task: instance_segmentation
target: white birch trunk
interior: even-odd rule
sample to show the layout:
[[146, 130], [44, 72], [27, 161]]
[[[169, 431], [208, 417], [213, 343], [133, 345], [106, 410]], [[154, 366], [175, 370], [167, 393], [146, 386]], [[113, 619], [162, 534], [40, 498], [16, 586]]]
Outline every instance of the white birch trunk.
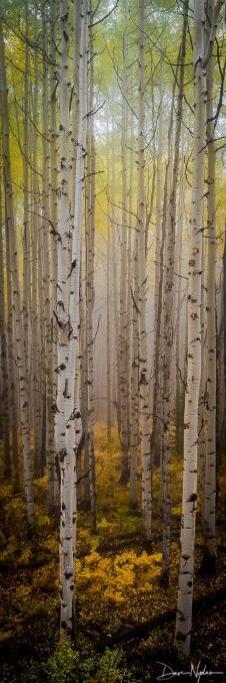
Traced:
[[69, 36], [68, 9], [68, 0], [61, 0], [61, 34], [62, 38], [61, 57], [60, 101], [61, 181], [61, 194], [59, 204], [60, 213], [58, 243], [58, 277], [57, 300], [58, 348], [58, 380], [57, 403], [55, 411], [56, 429], [56, 447], [60, 463], [61, 481], [60, 563], [61, 636], [71, 639], [73, 623], [74, 585], [74, 549], [76, 541], [76, 501], [75, 497], [76, 467], [76, 456], [81, 436], [81, 417], [79, 407], [74, 403], [78, 393], [75, 385], [76, 369], [76, 361], [78, 354], [79, 298], [80, 250], [81, 236], [82, 206], [84, 175], [84, 158], [86, 150], [87, 104], [87, 46], [88, 4], [87, 0], [82, 3], [81, 36], [79, 75], [79, 126], [75, 189], [75, 214], [72, 235], [71, 264], [68, 272], [68, 241], [70, 233], [69, 180], [69, 103], [70, 85], [68, 68]]
[[124, 18], [123, 61], [122, 96], [122, 138], [121, 142], [122, 154], [122, 217], [121, 240], [121, 259], [120, 282], [120, 324], [119, 328], [120, 338], [120, 350], [119, 354], [120, 364], [120, 404], [121, 426], [120, 436], [121, 448], [120, 473], [120, 484], [126, 484], [129, 476], [128, 429], [128, 411], [127, 413], [128, 402], [127, 398], [128, 394], [127, 359], [127, 302], [125, 294], [125, 283], [127, 283], [127, 251], [128, 233], [127, 226], [128, 222], [127, 201], [128, 190], [127, 147], [128, 106], [126, 101], [128, 96], [128, 87], [127, 83], [128, 77], [127, 71], [128, 53], [128, 0], [124, 0], [123, 6]]
[[188, 19], [188, 0], [185, 0], [184, 7], [184, 14], [182, 38], [180, 54], [181, 65], [180, 69], [176, 127], [175, 136], [175, 144], [171, 191], [170, 196], [169, 221], [168, 228], [168, 241], [166, 259], [166, 267], [164, 287], [163, 310], [163, 327], [164, 331], [163, 348], [163, 418], [164, 422], [163, 437], [162, 474], [163, 496], [163, 556], [162, 569], [163, 575], [168, 581], [169, 569], [170, 539], [170, 510], [171, 506], [170, 493], [169, 459], [170, 443], [170, 428], [172, 395], [172, 376], [171, 372], [173, 347], [173, 334], [174, 322], [173, 318], [174, 300], [174, 285], [175, 255], [176, 201], [177, 183], [179, 168], [180, 136], [181, 132], [182, 111], [184, 82], [184, 66], [186, 47], [186, 39]]
[[[216, 506], [216, 292], [215, 288], [216, 276], [216, 212], [215, 189], [215, 153], [213, 107], [213, 70], [214, 62], [212, 54], [207, 64], [207, 121], [206, 136], [208, 148], [208, 175], [207, 179], [208, 187], [207, 207], [208, 213], [207, 249], [208, 247], [207, 276], [207, 334], [206, 367], [207, 396], [206, 407], [206, 453], [205, 476], [204, 519], [205, 563], [209, 572], [215, 571], [216, 549], [216, 532], [215, 528]], [[214, 6], [213, 0], [208, 0], [207, 5], [207, 21], [211, 26]]]
[[147, 377], [147, 348], [146, 325], [146, 302], [147, 292], [146, 259], [145, 210], [145, 191], [144, 180], [145, 160], [144, 149], [145, 145], [144, 132], [145, 115], [144, 110], [145, 80], [145, 40], [144, 17], [144, 0], [139, 0], [139, 104], [138, 127], [138, 139], [139, 143], [138, 152], [138, 257], [139, 287], [139, 294], [138, 307], [140, 311], [139, 347], [139, 390], [141, 421], [141, 448], [142, 470], [142, 511], [144, 528], [147, 539], [151, 538], [152, 507], [151, 468], [150, 443], [149, 410], [148, 380]]
[[[40, 385], [41, 381], [41, 372], [40, 333], [40, 301], [38, 287], [38, 272], [39, 258], [38, 247], [40, 230], [39, 215], [39, 194], [38, 171], [38, 125], [39, 83], [39, 66], [37, 52], [35, 56], [34, 72], [33, 117], [34, 126], [32, 128], [33, 137], [32, 144], [32, 163], [33, 167], [32, 176], [32, 207], [33, 211], [31, 228], [32, 258], [32, 286], [31, 309], [31, 323], [32, 333], [31, 337], [32, 345], [32, 352], [31, 363], [32, 373], [31, 380], [34, 438], [34, 470], [38, 473], [40, 469], [41, 439], [41, 389]], [[34, 37], [36, 46], [38, 39], [38, 20], [36, 12], [34, 20]]]
[[194, 14], [194, 70], [195, 104], [193, 150], [192, 203], [190, 230], [190, 251], [188, 275], [188, 362], [187, 385], [185, 400], [184, 431], [184, 457], [183, 494], [181, 528], [181, 547], [175, 640], [175, 646], [180, 657], [188, 656], [190, 651], [194, 570], [194, 555], [196, 512], [197, 506], [197, 465], [199, 394], [201, 375], [201, 321], [200, 317], [201, 303], [201, 276], [202, 254], [203, 214], [204, 190], [204, 173], [206, 98], [206, 83], [205, 70], [203, 66], [204, 48], [204, 0], [195, 3]]
[[4, 42], [1, 15], [0, 17], [0, 61], [1, 65], [0, 76], [0, 90], [3, 132], [3, 157], [6, 199], [7, 223], [7, 229], [10, 235], [11, 261], [13, 285], [13, 303], [15, 314], [16, 342], [17, 342], [17, 359], [19, 379], [20, 409], [21, 425], [22, 429], [23, 445], [24, 484], [27, 507], [27, 517], [30, 528], [34, 526], [34, 508], [33, 485], [30, 439], [28, 379], [25, 355], [23, 325], [21, 313], [20, 292], [20, 288], [18, 272], [18, 260], [15, 223], [14, 219], [13, 196], [11, 173], [9, 142], [9, 121], [5, 59]]
[[[50, 174], [50, 205], [51, 229], [52, 239], [50, 243], [52, 256], [51, 263], [51, 279], [49, 291], [53, 309], [56, 310], [57, 288], [57, 221], [58, 199], [58, 183], [57, 162], [58, 156], [57, 113], [56, 109], [57, 105], [56, 91], [57, 85], [57, 71], [56, 32], [55, 28], [56, 22], [56, 5], [54, 0], [51, 0], [50, 11], [50, 56], [51, 60], [50, 75]], [[59, 484], [57, 474], [55, 451], [55, 440], [53, 414], [51, 415], [50, 444], [50, 456], [53, 482], [50, 488], [49, 503], [54, 513], [59, 509]], [[56, 402], [57, 386], [55, 369], [57, 365], [57, 325], [55, 316], [52, 316], [51, 321], [52, 345], [52, 352], [49, 359], [52, 390], [49, 396], [52, 405]], [[51, 410], [51, 406], [49, 402], [49, 411]]]

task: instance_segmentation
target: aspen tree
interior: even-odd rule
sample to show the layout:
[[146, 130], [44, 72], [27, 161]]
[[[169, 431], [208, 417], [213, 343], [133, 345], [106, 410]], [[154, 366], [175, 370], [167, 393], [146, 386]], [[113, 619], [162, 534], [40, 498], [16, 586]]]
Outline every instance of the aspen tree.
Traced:
[[[79, 342], [79, 354], [81, 381], [80, 392], [80, 400], [83, 430], [84, 452], [84, 477], [82, 489], [83, 493], [82, 498], [82, 504], [85, 509], [90, 509], [90, 496], [89, 473], [89, 454], [88, 431], [88, 359], [87, 336], [86, 311], [86, 268], [87, 264], [86, 253], [86, 230], [88, 205], [87, 186], [86, 182], [85, 189], [85, 212], [84, 229], [81, 240], [80, 271], [79, 296], [79, 323], [80, 327]], [[86, 175], [88, 175], [88, 171], [86, 169]]]
[[188, 278], [188, 308], [187, 312], [188, 328], [188, 357], [187, 386], [185, 400], [184, 429], [184, 458], [183, 491], [181, 529], [181, 546], [175, 639], [175, 646], [180, 657], [188, 656], [190, 651], [194, 570], [194, 556], [197, 495], [197, 467], [199, 395], [201, 375], [201, 325], [200, 314], [201, 304], [202, 244], [203, 222], [204, 182], [206, 104], [206, 65], [212, 53], [216, 27], [217, 17], [223, 2], [217, 2], [213, 14], [209, 38], [205, 51], [204, 40], [204, 29], [205, 21], [204, 0], [198, 1], [194, 7], [194, 34], [193, 53], [195, 100], [193, 151], [192, 202], [192, 208], [190, 228], [190, 248]]
[[[57, 284], [57, 238], [56, 240], [57, 226], [58, 194], [58, 174], [57, 170], [58, 150], [57, 119], [57, 99], [56, 92], [58, 75], [57, 70], [56, 31], [56, 3], [51, 0], [50, 9], [50, 82], [49, 86], [50, 98], [50, 117], [49, 121], [50, 129], [50, 207], [52, 240], [50, 242], [52, 259], [51, 260], [51, 279], [49, 289], [50, 300], [53, 302], [53, 310], [56, 310]], [[50, 455], [52, 471], [51, 473], [53, 480], [50, 485], [49, 505], [56, 511], [59, 504], [59, 486], [55, 461], [54, 424], [51, 408], [51, 404], [55, 404], [57, 388], [55, 369], [57, 365], [57, 325], [55, 316], [52, 316], [51, 321], [52, 347], [52, 352], [49, 358], [51, 383], [49, 387], [49, 416], [51, 410], [51, 424], [49, 438], [52, 441], [50, 445], [51, 450]]]
[[133, 256], [133, 292], [132, 315], [132, 332], [131, 369], [131, 423], [130, 446], [130, 497], [131, 507], [136, 506], [137, 502], [137, 473], [138, 457], [139, 435], [139, 318], [138, 299], [139, 295], [138, 282], [139, 273], [138, 272], [138, 232], [135, 233]]
[[21, 422], [23, 441], [24, 485], [27, 508], [27, 515], [28, 523], [31, 528], [34, 526], [34, 507], [33, 486], [32, 465], [31, 461], [29, 411], [28, 379], [24, 348], [24, 338], [21, 311], [20, 292], [18, 272], [18, 260], [16, 234], [14, 215], [10, 152], [9, 147], [9, 126], [8, 103], [6, 74], [4, 41], [2, 25], [2, 17], [0, 13], [0, 61], [1, 65], [0, 74], [0, 90], [2, 119], [3, 147], [3, 164], [5, 184], [6, 208], [6, 229], [9, 233], [10, 237], [11, 259], [13, 286], [13, 303], [15, 314], [15, 321], [17, 352], [17, 358], [19, 382], [20, 406]]
[[206, 102], [205, 98], [206, 82], [205, 69], [203, 65], [204, 51], [204, 1], [195, 3], [194, 12], [194, 44], [193, 51], [195, 99], [195, 109], [193, 151], [192, 204], [192, 212], [190, 226], [190, 248], [188, 278], [188, 369], [185, 403], [184, 428], [184, 457], [183, 496], [181, 530], [181, 548], [175, 642], [176, 647], [180, 656], [188, 656], [190, 651], [194, 565], [195, 524], [196, 520], [197, 494], [197, 460], [198, 438], [198, 409], [201, 374], [201, 322], [200, 318], [201, 298], [201, 271], [203, 214], [204, 176], [204, 159]]
[[[183, 450], [183, 425], [184, 403], [184, 389], [183, 380], [180, 375], [181, 369], [181, 361], [182, 355], [180, 352], [181, 309], [183, 297], [182, 288], [182, 268], [183, 246], [183, 232], [184, 210], [184, 164], [183, 153], [182, 155], [180, 169], [180, 177], [178, 211], [179, 214], [178, 219], [178, 227], [176, 240], [178, 248], [177, 253], [177, 265], [176, 269], [178, 276], [177, 296], [176, 315], [176, 451], [179, 455]], [[182, 152], [183, 150], [183, 143], [182, 145]]]
[[127, 244], [128, 240], [127, 227], [128, 222], [127, 203], [128, 187], [127, 156], [127, 142], [128, 108], [127, 102], [128, 92], [127, 70], [128, 54], [128, 0], [124, 0], [123, 10], [124, 14], [124, 26], [125, 24], [123, 43], [123, 64], [122, 87], [122, 138], [121, 142], [122, 154], [122, 219], [121, 242], [121, 259], [120, 282], [120, 325], [119, 329], [120, 337], [120, 414], [121, 423], [120, 438], [121, 445], [120, 480], [121, 484], [126, 484], [129, 476], [129, 455], [128, 451], [129, 447], [128, 438], [128, 414], [127, 410], [128, 404], [127, 398], [128, 390], [127, 363], [127, 337], [126, 298], [124, 289], [127, 278]]
[[2, 200], [3, 196], [2, 189], [2, 170], [0, 167], [0, 338], [1, 360], [1, 370], [2, 380], [0, 401], [1, 419], [1, 435], [3, 443], [3, 470], [4, 478], [9, 478], [11, 474], [10, 457], [11, 457], [10, 448], [9, 428], [10, 424], [9, 419], [9, 387], [8, 366], [7, 349], [6, 316], [6, 311], [5, 300], [6, 296], [5, 277], [4, 259], [3, 218], [3, 211]]
[[[8, 368], [12, 367], [9, 376], [9, 420], [10, 442], [12, 458], [12, 474], [14, 491], [18, 490], [20, 481], [19, 474], [19, 465], [18, 432], [18, 405], [18, 390], [17, 392], [18, 374], [17, 365], [15, 355], [16, 342], [15, 335], [15, 327], [13, 303], [13, 285], [11, 273], [11, 246], [9, 229], [5, 229], [6, 257], [6, 263], [10, 265], [6, 270], [7, 294], [6, 302], [7, 338], [8, 345], [7, 352], [7, 356]], [[7, 206], [5, 200], [5, 226], [7, 227]]]
[[200, 488], [201, 520], [202, 530], [204, 527], [204, 517], [205, 495], [205, 472], [206, 450], [206, 372], [206, 320], [207, 314], [206, 310], [207, 304], [206, 259], [206, 240], [203, 240], [202, 247], [202, 265], [201, 288], [201, 374], [199, 400], [199, 433], [198, 456], [198, 485]]
[[145, 115], [144, 108], [145, 86], [145, 41], [144, 18], [144, 0], [139, 0], [139, 103], [138, 126], [138, 226], [138, 268], [139, 286], [138, 307], [140, 311], [139, 330], [139, 392], [141, 419], [140, 423], [141, 429], [141, 447], [142, 469], [142, 511], [144, 528], [147, 538], [151, 538], [152, 504], [151, 473], [150, 442], [149, 425], [149, 406], [147, 368], [147, 349], [146, 326], [146, 306], [147, 286], [145, 242], [145, 187], [144, 182], [145, 160], [144, 149], [145, 145], [144, 138], [144, 133]]
[[[162, 370], [160, 361], [162, 349], [162, 318], [163, 296], [164, 268], [164, 258], [166, 238], [167, 218], [167, 207], [169, 195], [170, 177], [171, 150], [173, 129], [173, 121], [176, 83], [177, 73], [173, 85], [167, 140], [167, 159], [165, 169], [162, 212], [159, 205], [158, 210], [157, 217], [161, 222], [161, 229], [160, 248], [156, 245], [156, 255], [159, 261], [159, 279], [157, 276], [158, 295], [156, 291], [156, 296], [154, 336], [154, 371], [153, 394], [153, 420], [151, 440], [150, 444], [151, 454], [151, 460], [159, 464], [162, 443], [163, 421], [161, 396], [163, 392], [162, 381]], [[157, 171], [157, 174], [161, 172], [161, 162], [160, 167]], [[157, 186], [159, 189], [159, 180]]]
[[[107, 311], [106, 334], [106, 344], [107, 348], [106, 351], [107, 379], [107, 435], [109, 442], [111, 438], [112, 419], [111, 408], [111, 350], [110, 346], [111, 336], [111, 322], [110, 315], [111, 305], [110, 296], [111, 292], [110, 271], [110, 250], [111, 242], [110, 219], [109, 211], [110, 207], [108, 202], [107, 236], [107, 278], [106, 295]], [[109, 155], [108, 151], [109, 147], [109, 136], [108, 115], [107, 111], [107, 180], [108, 194], [109, 192], [109, 183], [110, 179], [109, 175], [110, 171], [109, 166]]]
[[29, 310], [30, 288], [30, 283], [31, 279], [30, 274], [30, 225], [28, 209], [29, 183], [29, 169], [28, 165], [29, 159], [29, 131], [28, 120], [29, 98], [29, 52], [28, 41], [29, 37], [28, 32], [28, 3], [27, 0], [25, 2], [25, 55], [24, 78], [24, 123], [23, 130], [24, 134], [23, 149], [23, 195], [24, 208], [23, 231], [23, 321], [24, 331], [25, 353], [25, 358], [28, 374], [29, 370]]
[[54, 504], [54, 425], [52, 407], [53, 402], [52, 379], [52, 337], [51, 314], [50, 302], [51, 290], [50, 273], [51, 253], [50, 248], [52, 245], [50, 241], [49, 216], [49, 156], [50, 152], [49, 141], [49, 119], [48, 96], [48, 88], [49, 84], [47, 62], [47, 53], [49, 21], [46, 12], [46, 6], [42, 7], [42, 31], [43, 61], [42, 65], [43, 71], [42, 104], [42, 208], [42, 239], [43, 261], [43, 304], [44, 308], [43, 312], [44, 332], [44, 361], [45, 383], [45, 397], [46, 401], [45, 416], [45, 435], [46, 457], [48, 480], [48, 504], [50, 512], [53, 508]]
[[74, 34], [73, 47], [73, 77], [74, 81], [73, 86], [73, 96], [72, 119], [72, 173], [71, 202], [71, 208], [72, 216], [74, 216], [75, 209], [74, 204], [75, 199], [74, 192], [76, 172], [76, 164], [78, 145], [79, 108], [79, 58], [80, 42], [81, 20], [81, 0], [77, 0], [74, 4], [73, 30]]
[[31, 180], [32, 194], [32, 208], [33, 212], [32, 216], [31, 233], [32, 275], [31, 316], [32, 347], [31, 370], [31, 384], [32, 396], [33, 418], [34, 440], [34, 468], [36, 473], [40, 475], [41, 463], [41, 359], [41, 354], [39, 340], [41, 335], [40, 324], [40, 294], [42, 290], [37, 284], [40, 284], [39, 273], [39, 237], [40, 233], [39, 210], [38, 156], [38, 120], [39, 88], [39, 63], [37, 54], [38, 42], [38, 19], [36, 11], [34, 19], [34, 30], [35, 52], [33, 98], [33, 124], [32, 131], [33, 135], [32, 142], [32, 176]]
[[87, 0], [82, 3], [81, 34], [79, 73], [79, 111], [78, 152], [76, 162], [75, 187], [75, 212], [72, 229], [71, 263], [68, 270], [68, 243], [71, 217], [70, 213], [69, 194], [70, 167], [69, 160], [69, 139], [70, 135], [69, 120], [70, 93], [71, 89], [68, 66], [69, 47], [70, 41], [68, 12], [69, 8], [67, 0], [61, 0], [61, 63], [60, 86], [60, 146], [61, 168], [60, 172], [61, 188], [59, 203], [58, 247], [58, 276], [57, 299], [58, 352], [57, 369], [58, 376], [57, 401], [55, 408], [55, 425], [56, 447], [60, 466], [61, 480], [60, 563], [61, 635], [71, 640], [73, 627], [74, 563], [74, 552], [76, 540], [76, 457], [81, 435], [81, 416], [79, 406], [74, 402], [79, 397], [75, 383], [76, 377], [76, 362], [78, 354], [80, 251], [81, 249], [81, 229], [84, 171], [84, 159], [86, 152], [87, 107], [87, 58], [88, 4]]
[[[129, 219], [128, 234], [128, 247], [127, 251], [128, 255], [128, 271], [127, 275], [126, 308], [127, 312], [126, 317], [127, 341], [127, 380], [128, 384], [127, 395], [127, 416], [128, 426], [127, 426], [129, 437], [130, 463], [131, 461], [131, 429], [132, 425], [131, 416], [131, 372], [132, 350], [131, 344], [132, 342], [132, 298], [131, 294], [132, 280], [132, 250], [133, 246], [132, 239], [132, 211], [133, 189], [133, 150], [132, 146], [133, 134], [133, 126], [132, 113], [131, 111], [130, 122], [130, 145], [129, 170], [129, 192], [128, 215]], [[130, 469], [130, 475], [131, 473], [131, 467]]]
[[111, 175], [111, 196], [112, 198], [111, 209], [112, 243], [112, 283], [113, 305], [114, 336], [115, 348], [115, 370], [116, 374], [115, 391], [115, 400], [118, 429], [119, 435], [121, 430], [121, 417], [120, 394], [120, 377], [119, 336], [119, 324], [118, 295], [118, 270], [117, 265], [118, 261], [117, 256], [117, 252], [116, 233], [117, 225], [115, 211], [114, 207], [115, 203], [115, 158], [114, 135], [114, 122], [112, 119], [112, 141], [111, 166], [112, 170]]
[[60, 186], [58, 234], [57, 303], [56, 314], [58, 332], [57, 347], [57, 398], [55, 410], [55, 434], [56, 450], [60, 468], [61, 481], [60, 489], [60, 619], [61, 635], [70, 639], [72, 635], [73, 602], [74, 578], [73, 533], [73, 486], [75, 461], [72, 454], [67, 452], [67, 417], [66, 406], [68, 383], [67, 377], [69, 321], [68, 310], [68, 235], [70, 218], [69, 201], [69, 103], [70, 84], [68, 69], [69, 32], [68, 21], [68, 0], [61, 0], [60, 9], [61, 33], [61, 59], [60, 82]]
[[89, 88], [88, 109], [90, 114], [88, 122], [87, 137], [88, 194], [87, 237], [87, 277], [86, 281], [87, 343], [87, 375], [88, 397], [88, 431], [89, 469], [90, 499], [93, 532], [96, 533], [96, 486], [95, 463], [94, 432], [94, 379], [93, 356], [93, 310], [95, 294], [94, 289], [94, 253], [95, 231], [95, 146], [93, 116], [94, 106], [94, 42], [92, 26], [92, 0], [90, 6], [89, 46]]
[[[215, 571], [216, 549], [215, 518], [216, 512], [216, 292], [215, 288], [216, 276], [216, 211], [215, 188], [215, 153], [214, 130], [213, 101], [213, 71], [214, 63], [213, 54], [211, 54], [207, 63], [206, 89], [207, 93], [207, 113], [206, 136], [208, 155], [208, 171], [207, 182], [208, 186], [207, 205], [208, 216], [207, 221], [207, 247], [208, 251], [207, 262], [207, 297], [206, 308], [207, 314], [206, 367], [206, 389], [207, 393], [206, 408], [206, 455], [205, 472], [204, 517], [205, 564], [209, 571]], [[206, 7], [207, 21], [207, 36], [209, 37], [213, 16], [214, 5], [213, 0], [209, 0]]]
[[175, 144], [169, 207], [169, 219], [167, 237], [166, 270], [165, 275], [163, 305], [163, 326], [164, 330], [163, 347], [163, 421], [164, 419], [163, 438], [162, 474], [163, 494], [163, 563], [162, 568], [164, 577], [168, 580], [169, 568], [170, 536], [170, 488], [169, 471], [170, 425], [172, 380], [171, 371], [173, 340], [173, 322], [172, 317], [174, 297], [175, 244], [176, 212], [176, 196], [179, 167], [180, 142], [184, 81], [184, 67], [186, 47], [186, 39], [188, 19], [188, 0], [185, 0], [183, 8], [184, 12], [182, 38], [180, 53], [180, 59], [179, 86], [175, 138]]
[[107, 433], [108, 441], [112, 440], [111, 439], [112, 419], [111, 402], [111, 349], [110, 345], [111, 335], [110, 307], [110, 294], [111, 290], [110, 283], [110, 221], [108, 218], [107, 235], [107, 297], [107, 357], [106, 361], [107, 365]]

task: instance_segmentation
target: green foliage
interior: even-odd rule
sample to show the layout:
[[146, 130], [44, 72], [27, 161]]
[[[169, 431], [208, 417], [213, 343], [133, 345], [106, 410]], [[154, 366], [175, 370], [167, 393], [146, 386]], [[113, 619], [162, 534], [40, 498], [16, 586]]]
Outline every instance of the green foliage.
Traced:
[[122, 648], [113, 648], [115, 649], [106, 648], [104, 654], [101, 658], [99, 662], [98, 671], [98, 676], [97, 680], [103, 683], [107, 682], [112, 683], [123, 683], [126, 681], [132, 681], [132, 674], [128, 671], [125, 660]]
[[93, 682], [100, 683], [117, 683], [132, 682], [132, 673], [128, 670], [122, 648], [106, 648], [104, 653], [99, 659], [95, 656], [83, 656], [77, 651], [72, 649], [66, 641], [62, 641], [57, 647], [54, 653], [42, 667], [43, 676], [44, 680], [48, 680], [49, 683], [89, 683]]
[[45, 672], [47, 676], [47, 680], [51, 683], [74, 683], [79, 680], [78, 668], [79, 658], [77, 651], [73, 650], [67, 642], [68, 641], [62, 641], [57, 648], [52, 656], [47, 662], [45, 666]]

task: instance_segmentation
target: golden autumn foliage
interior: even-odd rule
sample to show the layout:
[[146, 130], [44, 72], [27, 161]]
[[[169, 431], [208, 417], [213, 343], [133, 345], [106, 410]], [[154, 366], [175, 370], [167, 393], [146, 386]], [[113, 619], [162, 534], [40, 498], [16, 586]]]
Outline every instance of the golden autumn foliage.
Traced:
[[[78, 512], [77, 557], [75, 563], [77, 612], [86, 665], [76, 658], [76, 666], [83, 667], [80, 680], [92, 682], [131, 680], [127, 678], [106, 678], [106, 668], [113, 666], [112, 671], [121, 670], [121, 654], [113, 650], [97, 660], [90, 643], [88, 633], [100, 633], [101, 642], [115, 637], [123, 629], [147, 622], [163, 612], [175, 607], [179, 550], [180, 507], [182, 475], [182, 462], [175, 456], [171, 464], [172, 474], [172, 538], [170, 582], [168, 589], [161, 585], [162, 554], [161, 549], [161, 494], [159, 473], [157, 469], [154, 493], [155, 502], [153, 525], [153, 536], [155, 540], [153, 547], [146, 547], [142, 532], [140, 517], [129, 509], [129, 497], [127, 488], [122, 490], [119, 484], [119, 449], [118, 438], [114, 432], [110, 451], [107, 445], [104, 429], [100, 426], [96, 432], [98, 519], [96, 535], [92, 535], [89, 512]], [[0, 564], [3, 579], [0, 591], [1, 604], [0, 613], [1, 636], [0, 645], [9, 647], [25, 638], [27, 643], [41, 643], [38, 647], [43, 648], [46, 632], [54, 650], [58, 625], [58, 553], [59, 543], [58, 534], [47, 514], [46, 477], [35, 482], [35, 502], [37, 513], [37, 535], [33, 539], [25, 536], [25, 505], [21, 495], [13, 499], [11, 487], [1, 486], [0, 493], [2, 516]], [[156, 647], [160, 642], [169, 643], [170, 637], [167, 630], [158, 629], [139, 643], [139, 652], [145, 655], [149, 647]], [[220, 568], [218, 577], [212, 578], [210, 587], [200, 575], [196, 580], [195, 595], [205, 595], [206, 591], [221, 588], [223, 581], [223, 574]], [[50, 652], [50, 670], [57, 670], [65, 660], [65, 670], [75, 665], [73, 656], [60, 650], [52, 661]], [[86, 678], [88, 669], [96, 672], [100, 664], [102, 672]], [[196, 556], [196, 567], [200, 565], [200, 551], [198, 546]], [[218, 545], [222, 544], [223, 527], [218, 538]], [[201, 541], [200, 529], [198, 525], [197, 537], [198, 545]], [[31, 673], [22, 683], [32, 683]], [[9, 523], [13, 531], [7, 536]]]

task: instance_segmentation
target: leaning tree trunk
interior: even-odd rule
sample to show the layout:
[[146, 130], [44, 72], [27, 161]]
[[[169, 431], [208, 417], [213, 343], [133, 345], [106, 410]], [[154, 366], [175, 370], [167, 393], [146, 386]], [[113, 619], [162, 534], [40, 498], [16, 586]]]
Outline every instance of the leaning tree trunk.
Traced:
[[11, 165], [9, 143], [9, 123], [8, 104], [4, 42], [2, 24], [2, 18], [0, 14], [0, 61], [1, 65], [0, 74], [0, 89], [3, 137], [3, 164], [5, 184], [6, 208], [6, 228], [9, 232], [12, 258], [13, 299], [13, 303], [15, 314], [15, 321], [17, 345], [17, 358], [19, 382], [20, 406], [20, 412], [23, 442], [24, 483], [27, 506], [27, 517], [30, 528], [34, 527], [34, 507], [33, 484], [30, 442], [29, 407], [28, 380], [28, 376], [25, 356], [23, 324], [21, 312], [20, 291], [17, 248], [16, 231], [14, 216], [13, 197], [13, 191], [11, 173]]

